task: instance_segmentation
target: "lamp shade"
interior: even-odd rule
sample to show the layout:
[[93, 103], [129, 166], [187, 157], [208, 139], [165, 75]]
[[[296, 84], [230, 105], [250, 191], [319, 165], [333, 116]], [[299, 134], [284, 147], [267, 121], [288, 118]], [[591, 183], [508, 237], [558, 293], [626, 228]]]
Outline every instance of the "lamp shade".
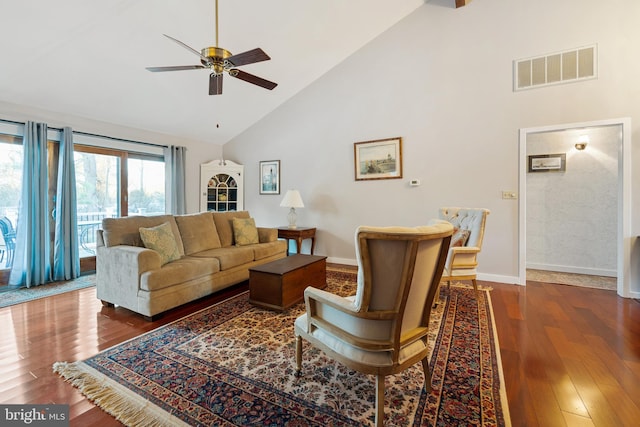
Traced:
[[281, 207], [303, 208], [304, 206], [301, 196], [298, 190], [288, 190], [280, 204]]

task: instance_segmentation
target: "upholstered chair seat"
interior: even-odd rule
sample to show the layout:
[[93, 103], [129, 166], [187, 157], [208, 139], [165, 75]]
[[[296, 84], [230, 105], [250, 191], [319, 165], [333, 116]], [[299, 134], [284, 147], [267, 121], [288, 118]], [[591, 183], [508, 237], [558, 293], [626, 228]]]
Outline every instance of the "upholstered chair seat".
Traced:
[[384, 377], [403, 371], [418, 362], [422, 363], [426, 391], [430, 390], [430, 375], [427, 358], [428, 354], [427, 337], [430, 313], [436, 291], [442, 275], [453, 228], [447, 221], [435, 221], [428, 226], [414, 227], [359, 227], [355, 234], [358, 271], [356, 295], [344, 298], [310, 286], [305, 291], [306, 313], [297, 318], [295, 322], [297, 375], [302, 372], [302, 340], [320, 349], [329, 357], [357, 371], [376, 376], [375, 418], [377, 426], [382, 426], [384, 418]]

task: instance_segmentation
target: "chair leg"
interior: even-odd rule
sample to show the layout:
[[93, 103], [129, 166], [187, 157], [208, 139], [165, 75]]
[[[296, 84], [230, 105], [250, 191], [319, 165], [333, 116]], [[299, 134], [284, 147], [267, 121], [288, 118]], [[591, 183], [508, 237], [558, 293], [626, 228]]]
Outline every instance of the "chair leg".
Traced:
[[470, 280], [472, 280], [473, 287], [476, 292], [478, 291], [477, 283], [475, 278]]
[[385, 375], [376, 375], [376, 387], [375, 410], [375, 423], [376, 427], [384, 427], [384, 403]]
[[425, 381], [424, 386], [425, 390], [427, 393], [431, 391], [431, 376], [428, 363], [428, 359], [426, 356], [422, 361], [422, 365], [424, 373]]
[[294, 376], [299, 377], [301, 376], [302, 352], [302, 337], [300, 336], [296, 336], [296, 368]]

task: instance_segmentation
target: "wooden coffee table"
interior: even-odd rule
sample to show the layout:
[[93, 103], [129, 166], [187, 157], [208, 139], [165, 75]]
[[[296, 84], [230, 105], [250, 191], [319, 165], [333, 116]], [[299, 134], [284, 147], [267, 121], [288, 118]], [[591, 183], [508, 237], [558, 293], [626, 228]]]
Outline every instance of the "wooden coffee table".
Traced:
[[250, 296], [249, 301], [257, 306], [278, 311], [283, 311], [302, 300], [305, 287], [312, 286], [323, 290], [326, 286], [326, 256], [320, 256], [296, 254], [249, 269], [250, 276], [249, 283]]

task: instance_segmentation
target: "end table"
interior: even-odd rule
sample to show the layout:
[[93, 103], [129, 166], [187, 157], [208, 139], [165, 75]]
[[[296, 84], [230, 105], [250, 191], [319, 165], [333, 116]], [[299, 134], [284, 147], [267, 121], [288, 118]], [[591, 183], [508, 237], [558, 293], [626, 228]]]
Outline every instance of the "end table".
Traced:
[[311, 244], [310, 253], [312, 256], [314, 252], [315, 240], [315, 236], [316, 228], [307, 227], [303, 227], [291, 228], [285, 226], [283, 227], [278, 227], [278, 238], [286, 239], [288, 248], [289, 240], [294, 240], [296, 243], [296, 253], [300, 253], [301, 249], [302, 241], [305, 239], [311, 239]]

